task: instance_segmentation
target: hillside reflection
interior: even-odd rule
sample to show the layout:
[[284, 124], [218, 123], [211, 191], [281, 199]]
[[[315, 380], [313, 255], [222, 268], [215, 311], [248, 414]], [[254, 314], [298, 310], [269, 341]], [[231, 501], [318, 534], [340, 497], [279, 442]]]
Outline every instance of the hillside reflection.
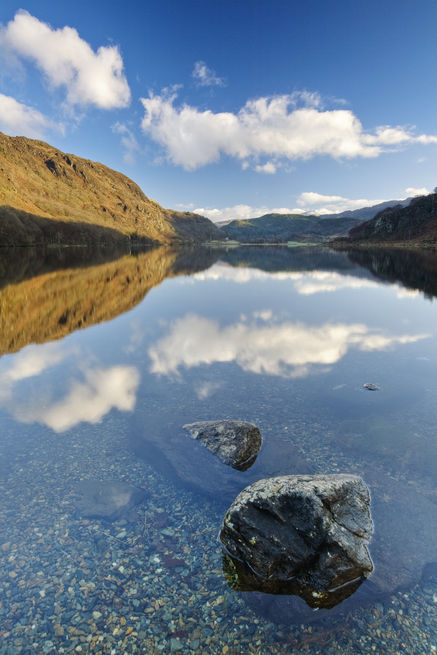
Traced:
[[385, 249], [357, 250], [348, 251], [348, 256], [351, 262], [367, 269], [380, 280], [392, 283], [400, 283], [408, 289], [422, 292], [427, 298], [431, 299], [437, 296], [437, 252], [430, 250]]
[[[160, 248], [132, 253], [112, 249], [66, 248], [40, 251], [32, 248], [0, 249], [0, 355], [16, 352], [30, 343], [44, 343], [64, 337], [76, 330], [110, 320], [131, 309], [142, 301], [150, 289], [160, 284], [165, 278], [196, 273], [196, 280], [226, 280], [239, 283], [272, 278], [292, 281], [298, 294], [307, 295], [375, 287], [379, 280], [400, 284], [410, 289], [423, 292], [429, 299], [437, 295], [437, 258], [433, 252], [375, 250], [371, 251], [335, 252], [326, 248], [249, 247], [224, 250], [203, 248], [179, 250]], [[239, 335], [257, 350], [255, 330], [235, 325], [219, 331], [212, 343], [230, 338], [231, 359], [243, 357], [236, 341]], [[287, 363], [293, 366], [305, 366], [312, 363], [309, 359], [298, 363], [293, 356]], [[274, 333], [262, 336], [281, 340], [280, 326], [275, 326]], [[209, 344], [214, 334], [214, 326], [206, 326]], [[330, 363], [333, 358], [317, 357], [317, 362]], [[250, 354], [251, 363], [244, 367], [253, 370], [257, 367]], [[190, 327], [186, 316], [179, 328]], [[289, 342], [280, 346], [290, 351]], [[258, 368], [267, 372], [261, 360]], [[220, 361], [210, 353], [209, 358]], [[181, 362], [172, 364], [176, 369]]]
[[76, 330], [110, 320], [134, 307], [141, 302], [150, 289], [158, 285], [167, 277], [195, 272], [207, 267], [218, 257], [219, 253], [203, 249], [196, 251], [178, 251], [162, 248], [153, 249], [132, 254], [125, 254], [115, 251], [70, 248], [52, 252], [24, 249], [6, 249], [0, 252], [0, 355], [16, 352], [30, 343], [43, 343], [64, 337]]

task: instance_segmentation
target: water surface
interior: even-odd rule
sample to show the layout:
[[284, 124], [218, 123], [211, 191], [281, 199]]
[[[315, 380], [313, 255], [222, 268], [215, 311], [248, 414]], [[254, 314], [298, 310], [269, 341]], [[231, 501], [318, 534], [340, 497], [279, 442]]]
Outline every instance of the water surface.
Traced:
[[[311, 653], [431, 653], [437, 648], [436, 522], [437, 329], [435, 256], [410, 253], [339, 253], [318, 249], [251, 248], [227, 251], [176, 252], [161, 249], [115, 259], [83, 257], [14, 256], [0, 268], [5, 273], [0, 288], [0, 472], [1, 476], [0, 531], [0, 653], [141, 652], [288, 653], [304, 649]], [[217, 536], [225, 511], [239, 490], [256, 479], [279, 473], [359, 473], [371, 489], [375, 535], [369, 547], [376, 569], [358, 592], [332, 610], [308, 611], [288, 597], [234, 591], [226, 583]], [[259, 425], [265, 441], [254, 465], [243, 473], [224, 466], [206, 449], [186, 437], [181, 428], [185, 423], [218, 418], [246, 419]], [[127, 483], [145, 491], [140, 503], [110, 518], [97, 518], [84, 506], [82, 481]], [[365, 390], [364, 383], [376, 384], [378, 391]]]

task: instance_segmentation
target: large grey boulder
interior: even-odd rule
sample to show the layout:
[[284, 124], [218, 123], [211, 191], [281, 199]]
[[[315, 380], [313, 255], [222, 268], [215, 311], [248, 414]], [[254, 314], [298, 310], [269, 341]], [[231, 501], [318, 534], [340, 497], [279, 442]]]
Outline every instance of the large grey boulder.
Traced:
[[237, 420], [215, 420], [213, 421], [202, 421], [184, 425], [183, 428], [188, 431], [191, 438], [198, 440], [213, 453], [224, 463], [238, 470], [247, 470], [254, 462], [262, 443], [262, 438], [258, 427], [249, 422]]
[[244, 489], [234, 501], [225, 516], [220, 534], [220, 538], [231, 561], [225, 564], [226, 576], [234, 588], [262, 591], [275, 594], [291, 593], [300, 595], [313, 607], [331, 607], [352, 593], [373, 570], [373, 564], [366, 546], [374, 530], [370, 514], [370, 496], [368, 488], [361, 478], [351, 475], [290, 475], [261, 480]]

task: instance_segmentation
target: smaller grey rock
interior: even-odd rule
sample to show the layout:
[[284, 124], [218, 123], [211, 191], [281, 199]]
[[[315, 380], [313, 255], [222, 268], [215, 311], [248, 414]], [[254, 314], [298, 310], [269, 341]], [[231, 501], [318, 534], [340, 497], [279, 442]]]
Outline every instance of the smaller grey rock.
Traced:
[[183, 428], [188, 431], [191, 438], [198, 440], [221, 460], [225, 464], [239, 470], [247, 470], [254, 462], [262, 443], [261, 433], [256, 425], [245, 421], [231, 420], [216, 420], [214, 421], [202, 421], [184, 425]]

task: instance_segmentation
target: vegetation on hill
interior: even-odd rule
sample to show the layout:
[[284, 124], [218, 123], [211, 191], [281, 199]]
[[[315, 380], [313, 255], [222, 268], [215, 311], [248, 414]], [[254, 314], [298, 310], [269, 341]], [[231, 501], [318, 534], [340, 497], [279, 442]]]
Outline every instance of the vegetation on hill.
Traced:
[[295, 241], [309, 242], [320, 241], [347, 234], [348, 230], [356, 224], [356, 220], [348, 218], [337, 218], [325, 219], [315, 216], [296, 214], [276, 214], [272, 213], [258, 218], [247, 220], [235, 220], [221, 227], [221, 231], [230, 239], [246, 243], [269, 243]]
[[433, 193], [426, 196], [421, 196], [413, 199], [408, 206], [404, 207], [398, 205], [378, 213], [374, 218], [359, 225], [350, 230], [348, 238], [340, 241], [339, 245], [355, 244], [359, 242], [368, 243], [413, 243], [417, 245], [437, 245], [437, 193]]
[[146, 243], [169, 243], [175, 241], [204, 241], [220, 238], [221, 234], [211, 221], [194, 214], [176, 212], [162, 208], [157, 202], [146, 197], [140, 188], [126, 176], [103, 165], [70, 154], [66, 154], [43, 142], [21, 137], [8, 137], [0, 132], [0, 245], [23, 245], [59, 242], [65, 244], [85, 244], [98, 242], [131, 240]]

